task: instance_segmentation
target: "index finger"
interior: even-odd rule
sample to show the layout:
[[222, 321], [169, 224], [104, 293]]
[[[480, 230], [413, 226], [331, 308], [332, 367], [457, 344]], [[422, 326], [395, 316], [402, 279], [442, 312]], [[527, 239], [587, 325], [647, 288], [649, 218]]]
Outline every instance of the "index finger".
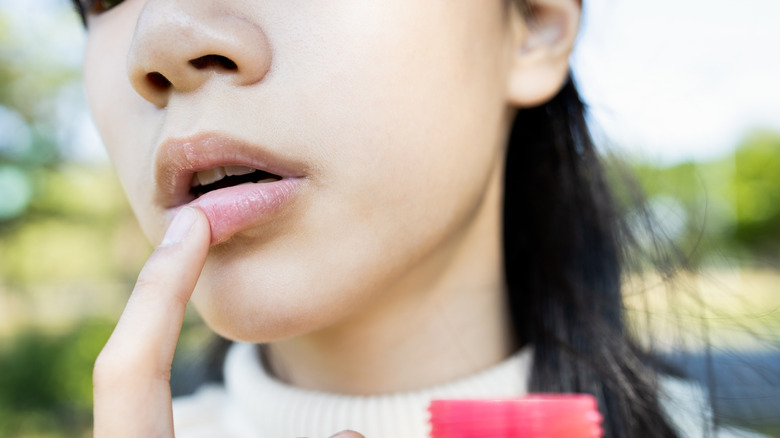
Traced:
[[163, 243], [153, 253], [143, 268], [125, 309], [112, 335], [96, 361], [93, 378], [94, 384], [94, 437], [149, 436], [173, 436], [169, 379], [170, 369], [186, 306], [205, 262], [210, 242], [210, 227], [205, 215], [198, 209], [186, 207], [179, 212], [169, 228]]

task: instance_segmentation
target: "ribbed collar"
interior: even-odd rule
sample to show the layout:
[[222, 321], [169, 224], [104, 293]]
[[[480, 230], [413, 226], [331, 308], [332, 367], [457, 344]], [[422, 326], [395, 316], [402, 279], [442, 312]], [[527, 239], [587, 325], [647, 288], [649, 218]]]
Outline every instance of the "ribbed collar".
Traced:
[[262, 365], [255, 345], [236, 343], [230, 349], [225, 364], [225, 384], [229, 400], [234, 404], [231, 408], [235, 431], [255, 431], [250, 435], [240, 433], [241, 437], [297, 437], [324, 438], [344, 429], [355, 430], [370, 438], [427, 438], [429, 431], [427, 407], [432, 399], [475, 398], [499, 398], [523, 396], [527, 391], [527, 380], [532, 358], [532, 350], [526, 347], [503, 362], [476, 374], [453, 382], [416, 391], [373, 396], [352, 396], [313, 391], [290, 386], [269, 376]]

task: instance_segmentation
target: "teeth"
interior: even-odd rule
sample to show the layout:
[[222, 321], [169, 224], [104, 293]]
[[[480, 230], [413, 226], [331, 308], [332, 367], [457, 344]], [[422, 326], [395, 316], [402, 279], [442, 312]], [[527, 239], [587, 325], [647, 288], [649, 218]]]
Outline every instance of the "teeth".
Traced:
[[207, 185], [216, 182], [227, 176], [226, 172], [224, 167], [217, 167], [215, 168], [198, 172], [195, 175], [200, 185]]
[[[237, 176], [250, 174], [258, 170], [256, 169], [245, 166], [223, 166], [197, 172], [193, 176], [191, 182], [191, 187], [202, 186], [214, 183], [228, 176]], [[277, 178], [266, 178], [257, 182], [261, 183], [272, 182], [277, 181]]]
[[224, 169], [227, 176], [245, 175], [252, 173], [256, 171], [256, 169], [250, 167], [242, 166], [225, 166]]

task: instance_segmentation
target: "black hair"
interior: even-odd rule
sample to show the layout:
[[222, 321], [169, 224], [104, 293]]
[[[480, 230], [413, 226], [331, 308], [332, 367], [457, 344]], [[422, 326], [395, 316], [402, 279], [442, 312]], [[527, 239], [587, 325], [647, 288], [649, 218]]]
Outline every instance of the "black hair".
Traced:
[[[662, 361], [641, 350], [628, 333], [624, 314], [622, 281], [626, 263], [634, 242], [629, 229], [606, 180], [606, 171], [598, 155], [586, 122], [585, 108], [570, 74], [568, 80], [554, 98], [540, 106], [517, 111], [507, 144], [503, 212], [503, 237], [505, 272], [512, 325], [517, 343], [533, 345], [534, 356], [528, 390], [536, 392], [589, 393], [597, 397], [600, 412], [604, 415], [604, 436], [610, 438], [653, 437], [678, 437], [662, 408], [659, 378]], [[532, 26], [534, 18], [533, 0], [507, 0], [515, 4]]]
[[629, 234], [605, 180], [605, 171], [598, 157], [585, 120], [585, 108], [573, 83], [570, 79], [553, 99], [540, 107], [517, 111], [507, 148], [504, 205], [504, 255], [511, 316], [517, 342], [533, 345], [534, 359], [528, 389], [537, 392], [580, 392], [596, 395], [604, 418], [605, 437], [677, 437], [660, 406], [657, 372], [650, 356], [640, 350], [628, 335], [624, 319], [621, 280]]
[[85, 28], [87, 25], [87, 12], [84, 5], [81, 0], [73, 0], [72, 2], [74, 6], [75, 11], [78, 13]]

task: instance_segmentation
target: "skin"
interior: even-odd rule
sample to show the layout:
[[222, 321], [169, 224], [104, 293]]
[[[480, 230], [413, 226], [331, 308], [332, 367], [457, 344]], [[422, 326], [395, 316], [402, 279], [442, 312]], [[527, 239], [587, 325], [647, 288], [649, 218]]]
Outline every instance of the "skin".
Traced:
[[[127, 0], [110, 11], [90, 17], [85, 79], [92, 112], [141, 226], [152, 242], [160, 242], [174, 215], [156, 200], [155, 155], [164, 139], [210, 131], [230, 134], [304, 164], [304, 181], [293, 202], [272, 220], [209, 248], [208, 222], [198, 210], [185, 209], [192, 222], [156, 251], [146, 265], [116, 331], [97, 362], [95, 372], [96, 436], [172, 436], [167, 379], [183, 310], [190, 297], [208, 325], [225, 337], [248, 342], [269, 342], [269, 361], [278, 378], [301, 387], [352, 394], [368, 394], [415, 389], [462, 377], [504, 360], [515, 349], [505, 312], [501, 249], [501, 210], [504, 145], [516, 108], [542, 103], [554, 95], [565, 80], [579, 14], [579, 3], [573, 0], [543, 0], [537, 3], [537, 22], [533, 27], [501, 1], [338, 0], [333, 2], [230, 0]], [[188, 61], [207, 54], [223, 55], [237, 64], [238, 70], [194, 69]], [[151, 86], [146, 76], [159, 71], [172, 83], [167, 92]], [[129, 417], [149, 419], [134, 426], [135, 435], [119, 435]], [[163, 415], [147, 416], [150, 398], [165, 408]]]

